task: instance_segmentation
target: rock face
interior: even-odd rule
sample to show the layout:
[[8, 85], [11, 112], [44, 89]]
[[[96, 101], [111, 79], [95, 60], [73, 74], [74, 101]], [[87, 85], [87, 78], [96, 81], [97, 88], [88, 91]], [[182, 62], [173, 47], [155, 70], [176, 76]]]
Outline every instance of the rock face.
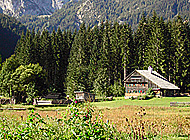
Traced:
[[64, 4], [70, 0], [0, 0], [0, 11], [3, 11], [3, 13], [11, 16], [18, 17], [24, 15], [50, 15], [56, 10], [61, 8], [63, 4]]

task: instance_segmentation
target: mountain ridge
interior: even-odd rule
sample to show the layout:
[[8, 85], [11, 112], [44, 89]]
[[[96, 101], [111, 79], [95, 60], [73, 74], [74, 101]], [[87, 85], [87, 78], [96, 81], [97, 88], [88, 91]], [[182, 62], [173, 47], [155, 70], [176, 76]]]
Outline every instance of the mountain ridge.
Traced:
[[17, 18], [23, 15], [50, 15], [58, 9], [61, 9], [63, 5], [69, 1], [70, 0], [0, 0], [0, 6], [4, 14], [6, 14], [10, 16], [16, 17]]
[[[169, 19], [173, 20], [177, 15], [181, 15], [182, 19], [187, 18], [189, 21], [190, 14], [189, 10], [190, 4], [190, 0], [169, 0], [171, 1], [163, 0], [132, 0], [134, 1], [126, 0], [95, 0], [97, 1], [89, 0], [47, 0], [43, 3], [44, 0], [39, 0], [39, 2], [35, 2], [38, 0], [31, 0], [32, 1], [39, 5], [37, 9], [33, 12], [25, 7], [25, 12], [22, 12], [16, 16], [21, 23], [23, 23], [27, 28], [31, 30], [34, 28], [36, 32], [38, 31], [42, 31], [45, 29], [49, 30], [50, 32], [59, 28], [62, 30], [67, 30], [69, 29], [73, 31], [79, 28], [82, 23], [88, 24], [92, 27], [96, 25], [100, 25], [101, 22], [105, 22], [106, 20], [110, 22], [126, 23], [132, 26], [133, 29], [136, 29], [139, 22], [144, 12], [145, 16], [152, 16], [154, 10], [158, 15], [158, 16], [162, 17], [165, 21]], [[28, 0], [15, 0], [18, 1], [26, 2], [30, 0]], [[47, 7], [49, 4], [49, 10]], [[2, 4], [2, 0], [0, 2]], [[43, 11], [43, 7], [45, 7]], [[3, 1], [9, 1], [5, 0]]]

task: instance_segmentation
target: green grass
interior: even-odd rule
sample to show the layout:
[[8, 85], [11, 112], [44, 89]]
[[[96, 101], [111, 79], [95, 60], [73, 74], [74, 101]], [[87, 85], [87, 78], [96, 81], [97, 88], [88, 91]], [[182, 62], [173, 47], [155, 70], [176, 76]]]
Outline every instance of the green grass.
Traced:
[[[132, 105], [143, 106], [160, 107], [168, 107], [170, 106], [170, 102], [190, 102], [190, 97], [169, 97], [155, 98], [148, 100], [138, 100], [124, 99], [124, 97], [117, 97], [112, 101], [95, 102], [91, 103], [91, 104], [101, 108], [104, 107], [120, 107], [124, 105]], [[23, 105], [19, 104], [17, 105], [2, 105], [2, 108], [26, 108], [26, 109], [30, 108], [34, 108], [36, 110], [64, 110], [68, 107], [55, 106], [55, 107], [46, 106], [48, 107], [36, 107], [32, 105]]]
[[168, 107], [170, 106], [170, 102], [190, 102], [190, 97], [163, 97], [161, 98], [155, 98], [148, 100], [135, 100], [120, 98], [115, 98], [114, 101], [95, 102], [93, 103], [92, 104], [98, 107], [120, 107], [124, 105], [133, 105], [144, 106], [161, 107]]

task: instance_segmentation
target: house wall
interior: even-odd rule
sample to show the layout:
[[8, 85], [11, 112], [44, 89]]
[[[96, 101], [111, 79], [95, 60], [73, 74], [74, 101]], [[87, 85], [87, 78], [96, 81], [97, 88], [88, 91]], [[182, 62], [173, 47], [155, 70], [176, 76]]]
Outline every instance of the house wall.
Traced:
[[142, 94], [146, 94], [146, 93], [148, 89], [148, 84], [146, 83], [126, 83], [126, 93], [132, 93], [130, 94], [135, 93]]
[[139, 96], [140, 95], [146, 94], [149, 87], [150, 88], [158, 88], [158, 86], [153, 83], [149, 80], [143, 76], [136, 72], [134, 72], [126, 81], [124, 85], [125, 85], [125, 90], [126, 88], [125, 92], [126, 94], [124, 95], [128, 96], [133, 95], [133, 96], [135, 95]]

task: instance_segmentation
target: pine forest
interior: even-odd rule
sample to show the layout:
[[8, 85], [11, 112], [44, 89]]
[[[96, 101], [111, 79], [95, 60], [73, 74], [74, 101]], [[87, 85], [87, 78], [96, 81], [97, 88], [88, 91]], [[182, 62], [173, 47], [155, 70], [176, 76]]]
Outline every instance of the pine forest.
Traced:
[[56, 92], [68, 94], [74, 97], [74, 91], [86, 91], [94, 93], [99, 96], [124, 96], [123, 78], [124, 76], [124, 68], [126, 68], [126, 75], [137, 69], [147, 69], [150, 64], [153, 68], [153, 69], [161, 74], [171, 82], [177, 85], [183, 93], [190, 91], [190, 29], [188, 21], [178, 16], [172, 21], [165, 21], [155, 13], [154, 13], [152, 17], [148, 17], [143, 14], [136, 30], [135, 31], [127, 24], [112, 23], [108, 21], [102, 23], [91, 28], [84, 23], [80, 27], [79, 29], [72, 32], [69, 30], [62, 31], [60, 28], [56, 31], [49, 32], [48, 30], [44, 30], [41, 32], [30, 31], [28, 30], [22, 34], [16, 46], [14, 54], [1, 64], [0, 79], [0, 93], [7, 97], [15, 95], [19, 98], [27, 94], [29, 103], [35, 97], [47, 94], [49, 92]]

